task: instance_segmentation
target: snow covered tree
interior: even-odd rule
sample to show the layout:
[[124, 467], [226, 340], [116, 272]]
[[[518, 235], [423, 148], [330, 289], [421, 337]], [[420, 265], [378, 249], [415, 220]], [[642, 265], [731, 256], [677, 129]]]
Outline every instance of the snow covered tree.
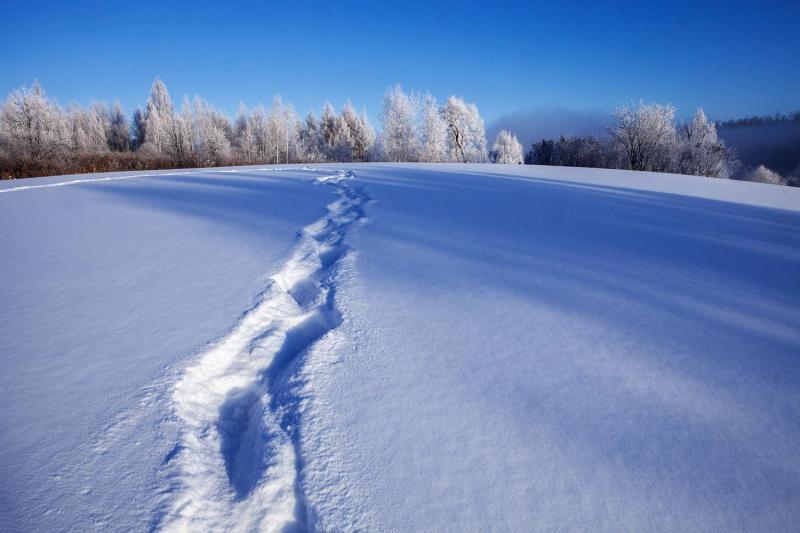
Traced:
[[283, 107], [282, 128], [285, 159], [287, 163], [298, 160], [298, 136], [300, 120], [292, 104], [288, 103]]
[[[310, 121], [314, 115], [309, 115], [306, 121], [303, 134], [306, 140], [306, 149], [313, 153], [313, 138], [315, 134], [320, 141], [321, 150], [327, 160], [345, 162], [356, 160], [362, 161], [367, 159], [374, 141], [374, 133], [365, 116], [359, 116], [349, 102], [345, 104], [341, 113], [337, 116], [330, 102], [325, 102], [318, 127], [314, 123], [315, 119]], [[313, 132], [317, 127], [317, 134]]]
[[183, 119], [191, 121], [192, 152], [201, 164], [210, 165], [220, 164], [228, 160], [231, 154], [231, 147], [232, 129], [228, 117], [213, 108], [204, 100], [199, 97], [195, 97], [192, 116]]
[[269, 127], [267, 117], [267, 112], [263, 106], [259, 104], [252, 112], [248, 121], [248, 127], [252, 133], [254, 140], [256, 159], [259, 162], [267, 163], [274, 152], [269, 135]]
[[303, 122], [298, 125], [298, 141], [299, 159], [308, 162], [319, 162], [324, 160], [324, 154], [323, 150], [324, 140], [323, 140], [319, 121], [314, 113], [310, 111]]
[[448, 158], [447, 138], [448, 134], [448, 127], [443, 118], [436, 99], [429, 93], [423, 99], [421, 111], [421, 123], [419, 129], [419, 136], [421, 145], [420, 152], [420, 161], [427, 162], [446, 162]]
[[108, 151], [107, 133], [110, 123], [108, 109], [102, 104], [94, 103], [86, 110], [76, 106], [69, 107], [67, 112], [70, 134], [70, 147], [74, 152], [83, 153], [95, 153]]
[[492, 158], [494, 163], [505, 164], [523, 164], [523, 148], [517, 137], [506, 130], [501, 130], [498, 134], [492, 150]]
[[698, 109], [692, 121], [681, 128], [680, 133], [681, 150], [679, 172], [686, 174], [724, 178], [729, 177], [729, 161], [731, 157], [731, 152], [717, 135], [715, 124], [708, 120], [702, 109]]
[[368, 118], [365, 110], [362, 110], [358, 122], [358, 139], [355, 146], [355, 153], [358, 161], [365, 161], [372, 160], [375, 153], [376, 133]]
[[352, 162], [353, 156], [352, 152], [354, 141], [349, 127], [343, 115], [338, 115], [334, 120], [330, 138], [330, 145], [328, 148], [328, 158], [333, 161], [344, 162]]
[[167, 153], [177, 142], [179, 135], [176, 135], [174, 110], [172, 102], [166, 87], [160, 79], [156, 78], [151, 87], [151, 92], [147, 102], [145, 113], [145, 130], [146, 136], [143, 145], [148, 150], [158, 154]]
[[448, 143], [449, 157], [450, 161], [467, 162], [482, 162], [486, 160], [486, 140], [484, 123], [475, 104], [465, 102], [462, 98], [450, 96], [441, 112], [448, 128]]
[[327, 156], [328, 151], [331, 149], [335, 142], [334, 138], [336, 134], [336, 114], [333, 107], [329, 102], [325, 102], [320, 116], [319, 127], [320, 135], [322, 140], [323, 148]]
[[779, 174], [769, 169], [763, 165], [759, 165], [757, 168], [750, 172], [745, 176], [745, 180], [748, 181], [777, 185], [785, 185], [785, 180]]
[[180, 114], [176, 113], [167, 89], [163, 82], [157, 78], [152, 86], [145, 113], [145, 143], [139, 148], [151, 153], [170, 156], [174, 161], [185, 162], [193, 157], [192, 136], [192, 111], [190, 102], [185, 98]]
[[349, 152], [350, 160], [357, 161], [367, 161], [375, 140], [375, 133], [368, 120], [364, 112], [359, 116], [350, 102], [346, 102], [341, 112], [341, 116], [349, 132]]
[[256, 152], [255, 137], [251, 129], [247, 109], [244, 103], [240, 102], [237, 116], [233, 127], [234, 147], [237, 158], [246, 163], [252, 163], [256, 162]]
[[174, 114], [170, 117], [167, 117], [169, 121], [165, 130], [167, 143], [165, 149], [166, 153], [172, 156], [173, 160], [180, 162], [185, 162], [193, 160], [195, 155], [193, 143], [193, 123], [194, 119], [192, 111], [192, 106], [187, 96], [184, 98], [180, 114]]
[[646, 104], [640, 101], [637, 105], [618, 107], [612, 115], [613, 123], [611, 133], [625, 157], [631, 170], [670, 171], [676, 168], [677, 138], [674, 120], [675, 108], [670, 105]]
[[419, 142], [416, 134], [417, 98], [413, 95], [406, 95], [399, 84], [387, 90], [384, 96], [382, 119], [383, 130], [381, 140], [384, 157], [392, 162], [418, 161]]
[[295, 141], [296, 125], [297, 121], [296, 114], [290, 105], [284, 105], [280, 95], [275, 95], [267, 119], [268, 142], [273, 151], [275, 163], [285, 162], [289, 163], [289, 154], [290, 148]]
[[11, 158], [25, 160], [38, 160], [62, 155], [68, 147], [69, 134], [66, 116], [60, 107], [48, 99], [38, 82], [34, 82], [31, 88], [22, 87], [11, 92], [0, 112], [0, 136]]

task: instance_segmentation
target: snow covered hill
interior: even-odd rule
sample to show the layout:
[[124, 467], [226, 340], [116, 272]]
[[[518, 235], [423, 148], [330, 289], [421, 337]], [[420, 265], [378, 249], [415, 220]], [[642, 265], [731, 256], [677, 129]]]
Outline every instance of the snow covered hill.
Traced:
[[17, 531], [261, 530], [266, 531], [797, 530], [800, 516], [800, 189], [672, 175], [550, 167], [487, 165], [349, 164], [60, 177], [0, 183], [0, 448], [0, 530]]

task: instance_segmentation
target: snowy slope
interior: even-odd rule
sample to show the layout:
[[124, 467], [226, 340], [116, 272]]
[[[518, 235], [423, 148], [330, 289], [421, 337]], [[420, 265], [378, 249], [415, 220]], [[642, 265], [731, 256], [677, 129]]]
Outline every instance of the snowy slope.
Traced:
[[[800, 510], [800, 190], [672, 175], [545, 167], [355, 164], [308, 169], [201, 172], [1, 192], [0, 371], [6, 399], [0, 406], [0, 444], [3, 449], [0, 521], [27, 530], [273, 530], [278, 531], [797, 530]], [[5, 188], [70, 181], [50, 178], [0, 185]]]
[[[0, 468], [0, 520], [1, 530], [64, 531], [146, 529], [160, 501], [162, 460], [175, 445], [178, 429], [169, 424], [171, 389], [184, 367], [210, 341], [227, 332], [245, 310], [254, 304], [269, 275], [278, 269], [294, 245], [296, 230], [321, 216], [336, 194], [310, 184], [307, 172], [246, 172], [233, 174], [208, 172], [97, 182], [0, 194], [0, 251], [0, 377], [4, 400], [0, 404], [0, 448], [4, 450]], [[61, 177], [2, 183], [5, 188], [69, 181]]]

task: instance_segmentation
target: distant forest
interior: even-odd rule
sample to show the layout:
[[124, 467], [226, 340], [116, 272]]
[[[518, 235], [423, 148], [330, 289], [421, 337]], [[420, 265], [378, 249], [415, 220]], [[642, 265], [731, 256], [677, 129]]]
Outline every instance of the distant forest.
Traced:
[[785, 176], [800, 175], [800, 111], [787, 114], [779, 113], [773, 116], [753, 117], [717, 123], [718, 134], [726, 144], [734, 149], [744, 171], [762, 165]]

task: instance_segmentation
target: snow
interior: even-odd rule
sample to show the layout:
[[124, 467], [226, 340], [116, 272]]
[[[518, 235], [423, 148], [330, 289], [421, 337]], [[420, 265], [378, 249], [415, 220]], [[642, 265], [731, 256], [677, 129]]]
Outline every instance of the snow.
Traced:
[[263, 530], [267, 531], [796, 530], [800, 517], [800, 190], [745, 182], [624, 171], [499, 165], [352, 164], [175, 172], [24, 190], [94, 177], [62, 177], [0, 184], [0, 247], [0, 377], [6, 398], [0, 405], [0, 445], [3, 449], [0, 524], [4, 530]]
[[[171, 389], [184, 368], [211, 341], [227, 332], [245, 310], [255, 304], [271, 273], [276, 272], [294, 247], [296, 230], [325, 214], [325, 205], [336, 198], [333, 191], [307, 185], [306, 171], [218, 173], [201, 172], [0, 193], [0, 214], [3, 226], [0, 249], [0, 383], [5, 400], [0, 405], [0, 447], [5, 451], [0, 473], [0, 509], [2, 530], [81, 531], [110, 528], [143, 530], [161, 504], [159, 493], [171, 480], [162, 478], [162, 460], [176, 444], [178, 428], [169, 423]], [[11, 187], [95, 178], [89, 175], [2, 183]]]

